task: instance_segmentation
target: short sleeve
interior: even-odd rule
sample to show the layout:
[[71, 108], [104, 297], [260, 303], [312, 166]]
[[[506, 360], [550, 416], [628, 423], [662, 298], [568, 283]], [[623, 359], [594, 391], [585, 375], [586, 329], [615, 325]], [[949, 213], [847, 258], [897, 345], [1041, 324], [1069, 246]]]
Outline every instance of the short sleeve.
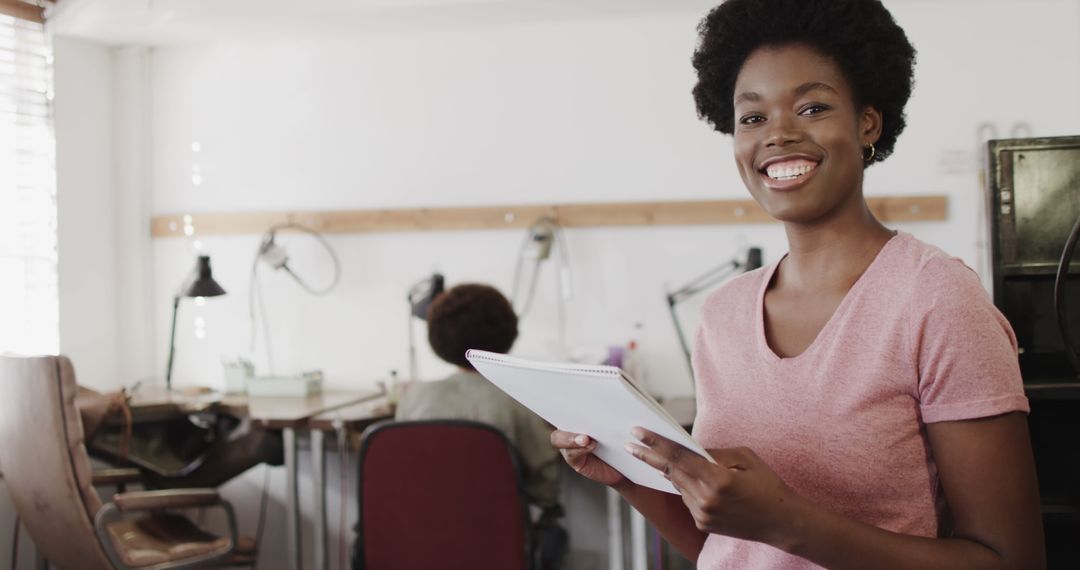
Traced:
[[911, 303], [910, 328], [918, 371], [918, 395], [923, 421], [929, 423], [981, 418], [1017, 411], [1030, 412], [1019, 369], [1016, 338], [1009, 323], [993, 304], [973, 271], [957, 259], [933, 258], [922, 268]]

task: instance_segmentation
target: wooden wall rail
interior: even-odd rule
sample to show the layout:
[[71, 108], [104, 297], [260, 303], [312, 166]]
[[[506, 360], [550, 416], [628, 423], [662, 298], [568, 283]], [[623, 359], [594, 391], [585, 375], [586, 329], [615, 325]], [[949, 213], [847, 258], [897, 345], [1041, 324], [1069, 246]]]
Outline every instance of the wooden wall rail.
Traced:
[[[708, 201], [609, 203], [546, 205], [334, 211], [242, 213], [200, 213], [157, 216], [152, 219], [152, 236], [159, 237], [260, 234], [273, 225], [287, 223], [298, 223], [323, 233], [343, 233], [517, 228], [527, 227], [542, 217], [548, 216], [564, 227], [695, 225], [767, 223], [773, 220], [752, 200], [715, 200]], [[947, 198], [943, 196], [877, 197], [868, 199], [869, 206], [878, 218], [886, 222], [927, 221], [945, 221], [947, 214]]]
[[0, 14], [41, 24], [45, 22], [45, 6], [53, 3], [52, 1], [39, 3], [28, 0], [0, 0]]

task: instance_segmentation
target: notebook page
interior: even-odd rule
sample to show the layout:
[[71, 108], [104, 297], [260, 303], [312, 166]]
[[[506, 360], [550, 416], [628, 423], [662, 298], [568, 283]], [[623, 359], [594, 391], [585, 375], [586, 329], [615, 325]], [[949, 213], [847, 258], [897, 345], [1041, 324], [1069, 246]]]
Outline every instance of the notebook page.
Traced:
[[655, 401], [641, 393], [624, 378], [620, 369], [612, 367], [557, 364], [536, 362], [483, 351], [469, 350], [467, 357], [477, 371], [509, 395], [559, 429], [588, 435], [598, 442], [596, 455], [635, 483], [671, 493], [678, 493], [668, 480], [658, 471], [626, 452], [625, 443], [640, 443], [629, 434], [632, 426], [641, 426], [679, 443], [712, 461], [711, 457], [665, 412], [658, 412]]
[[[637, 383], [624, 371], [620, 370], [622, 376], [635, 391], [658, 413], [667, 419], [671, 424], [682, 428], [682, 426], [670, 413], [665, 407], [639, 388]], [[712, 457], [706, 453], [707, 457], [711, 462], [715, 463]]]

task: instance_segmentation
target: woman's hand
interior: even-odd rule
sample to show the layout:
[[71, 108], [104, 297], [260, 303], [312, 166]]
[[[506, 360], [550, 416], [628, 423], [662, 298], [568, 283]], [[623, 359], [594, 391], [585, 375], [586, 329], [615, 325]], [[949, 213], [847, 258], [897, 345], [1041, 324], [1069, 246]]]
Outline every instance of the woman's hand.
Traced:
[[614, 486], [630, 482], [623, 475], [593, 454], [597, 446], [597, 442], [585, 434], [577, 434], [561, 430], [557, 430], [551, 433], [550, 439], [552, 446], [559, 450], [568, 465], [578, 473], [589, 479], [605, 485]]
[[696, 453], [653, 432], [635, 427], [632, 434], [646, 446], [627, 444], [627, 451], [664, 474], [680, 492], [698, 528], [702, 531], [766, 543], [785, 550], [794, 539], [801, 510], [809, 503], [788, 487], [772, 469], [749, 448], [736, 448], [707, 450], [717, 463], [713, 464]]

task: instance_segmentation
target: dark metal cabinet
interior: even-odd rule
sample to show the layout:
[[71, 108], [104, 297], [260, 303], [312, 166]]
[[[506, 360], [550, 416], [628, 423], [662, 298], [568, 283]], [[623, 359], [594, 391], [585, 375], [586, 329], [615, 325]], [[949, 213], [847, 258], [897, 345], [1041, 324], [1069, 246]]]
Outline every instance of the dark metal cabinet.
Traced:
[[1070, 331], [1080, 331], [1080, 260], [1072, 260], [1065, 269], [1063, 314], [1059, 313], [1055, 301], [1055, 286], [1067, 239], [1080, 214], [1080, 136], [999, 140], [989, 141], [988, 202], [993, 263], [994, 302], [1011, 323], [1017, 336], [1020, 366], [1032, 410], [1029, 421], [1040, 486], [1050, 568], [1080, 568], [1080, 477], [1080, 378], [1068, 352], [1077, 350], [1076, 342], [1062, 333], [1062, 320]]

